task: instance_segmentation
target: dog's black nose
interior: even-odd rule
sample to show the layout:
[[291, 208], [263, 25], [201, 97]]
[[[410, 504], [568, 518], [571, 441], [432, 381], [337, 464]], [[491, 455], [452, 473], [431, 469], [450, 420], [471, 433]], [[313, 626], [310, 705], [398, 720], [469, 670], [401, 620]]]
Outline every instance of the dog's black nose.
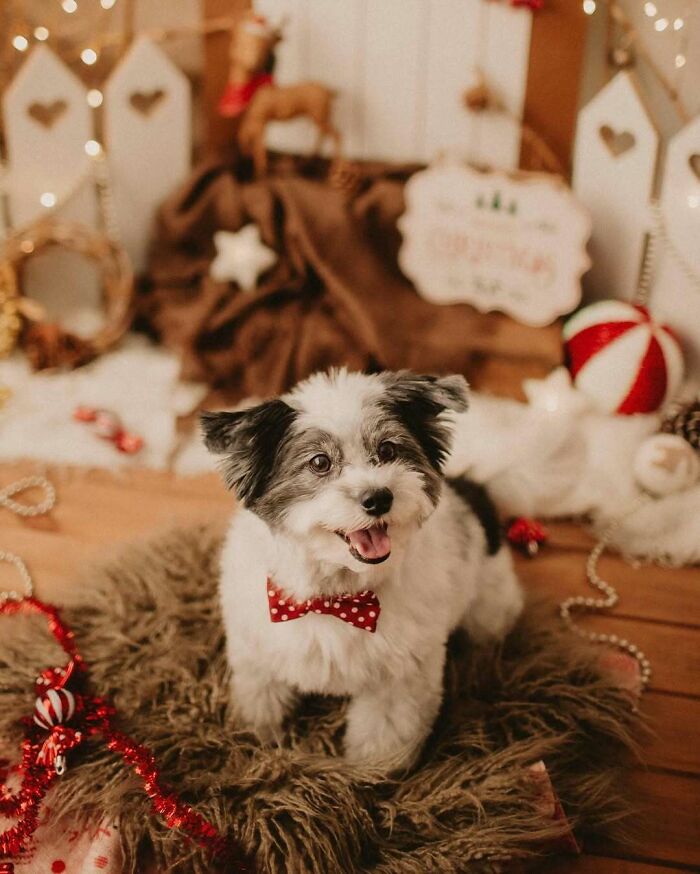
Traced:
[[391, 508], [393, 501], [393, 494], [389, 488], [381, 488], [379, 489], [365, 492], [361, 498], [361, 503], [366, 512], [373, 516], [380, 516], [388, 512]]

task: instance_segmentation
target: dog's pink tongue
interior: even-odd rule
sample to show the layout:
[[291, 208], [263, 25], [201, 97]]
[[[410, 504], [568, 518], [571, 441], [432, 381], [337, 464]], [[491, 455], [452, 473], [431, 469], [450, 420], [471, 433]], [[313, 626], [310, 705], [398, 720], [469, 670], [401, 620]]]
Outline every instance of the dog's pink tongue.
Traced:
[[385, 557], [391, 552], [391, 543], [390, 538], [385, 527], [376, 525], [370, 528], [347, 532], [347, 538], [351, 545], [363, 558], [370, 559], [376, 559]]

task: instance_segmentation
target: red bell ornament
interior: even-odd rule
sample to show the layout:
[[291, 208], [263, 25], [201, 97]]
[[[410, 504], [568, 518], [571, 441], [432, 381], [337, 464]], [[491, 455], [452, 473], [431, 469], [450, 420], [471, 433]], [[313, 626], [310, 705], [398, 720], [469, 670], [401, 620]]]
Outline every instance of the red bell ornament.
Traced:
[[44, 694], [36, 698], [33, 719], [34, 723], [41, 728], [50, 732], [37, 757], [39, 764], [53, 765], [58, 775], [64, 774], [66, 767], [65, 752], [80, 740], [80, 733], [65, 727], [74, 715], [76, 707], [75, 697], [68, 689], [62, 688], [50, 689]]

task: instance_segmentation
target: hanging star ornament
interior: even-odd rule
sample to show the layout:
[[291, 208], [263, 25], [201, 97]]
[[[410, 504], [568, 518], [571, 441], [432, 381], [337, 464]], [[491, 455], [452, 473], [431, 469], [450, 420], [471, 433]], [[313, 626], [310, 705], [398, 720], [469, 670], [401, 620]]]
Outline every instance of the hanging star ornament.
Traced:
[[243, 290], [252, 290], [256, 287], [259, 276], [275, 264], [277, 260], [277, 253], [262, 242], [258, 226], [251, 223], [234, 233], [222, 230], [215, 233], [213, 239], [217, 254], [210, 266], [210, 276], [215, 280], [221, 282], [235, 281]]

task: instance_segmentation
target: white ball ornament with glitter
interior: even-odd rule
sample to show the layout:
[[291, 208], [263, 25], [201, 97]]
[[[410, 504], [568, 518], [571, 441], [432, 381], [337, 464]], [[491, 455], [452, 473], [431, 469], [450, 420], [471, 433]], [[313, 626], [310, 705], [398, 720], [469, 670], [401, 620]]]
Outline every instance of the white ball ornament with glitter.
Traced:
[[650, 436], [640, 445], [635, 456], [633, 469], [636, 481], [644, 490], [658, 497], [665, 496], [688, 488], [698, 481], [700, 474], [700, 457], [682, 437], [672, 434], [661, 433]]

